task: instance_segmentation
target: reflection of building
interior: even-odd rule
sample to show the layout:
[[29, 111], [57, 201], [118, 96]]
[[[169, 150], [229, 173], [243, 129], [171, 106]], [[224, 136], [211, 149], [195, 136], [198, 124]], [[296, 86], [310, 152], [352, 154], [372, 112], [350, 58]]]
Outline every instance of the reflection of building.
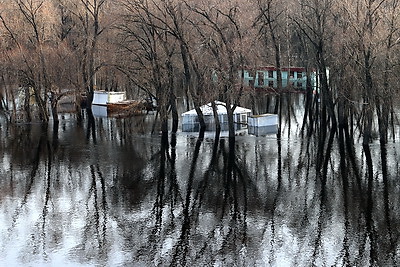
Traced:
[[[244, 70], [243, 76], [244, 80], [244, 86], [247, 86], [257, 88], [277, 88], [277, 69], [274, 67], [262, 67], [251, 70]], [[281, 68], [282, 84], [282, 88], [288, 87], [292, 87], [296, 89], [306, 89], [307, 75], [306, 69], [301, 67], [292, 67], [288, 68]], [[314, 89], [316, 86], [316, 74], [314, 70], [310, 75], [311, 84]]]
[[[197, 112], [193, 109], [182, 114], [182, 131], [187, 132], [192, 132], [199, 131], [200, 127]], [[234, 111], [234, 116], [235, 130], [241, 130], [247, 128], [247, 117], [251, 114], [251, 110], [246, 108], [240, 107], [236, 107]], [[215, 130], [215, 126], [213, 110], [210, 102], [209, 104], [201, 106], [200, 108], [202, 111], [204, 119], [206, 124], [207, 130]], [[216, 101], [217, 111], [221, 126], [222, 131], [228, 130], [228, 119], [226, 107], [226, 103]]]

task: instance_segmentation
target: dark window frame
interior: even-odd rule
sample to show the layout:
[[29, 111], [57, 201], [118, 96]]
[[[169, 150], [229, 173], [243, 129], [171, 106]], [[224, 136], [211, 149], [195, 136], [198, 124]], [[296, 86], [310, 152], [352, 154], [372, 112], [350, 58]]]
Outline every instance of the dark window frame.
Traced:
[[270, 87], [274, 87], [274, 81], [270, 80], [268, 82], [268, 86]]
[[274, 71], [270, 70], [268, 72], [268, 78], [273, 78], [274, 77], [273, 72]]
[[258, 84], [258, 86], [263, 86], [265, 85], [264, 72], [260, 71], [257, 73], [258, 80], [257, 78]]
[[303, 77], [303, 73], [301, 72], [297, 72], [297, 79], [302, 79]]

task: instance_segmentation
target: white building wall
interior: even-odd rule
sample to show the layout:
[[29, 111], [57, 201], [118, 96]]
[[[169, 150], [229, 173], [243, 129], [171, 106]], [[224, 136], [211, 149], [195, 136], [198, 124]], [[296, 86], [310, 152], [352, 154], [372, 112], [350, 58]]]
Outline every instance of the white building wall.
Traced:
[[108, 93], [106, 92], [94, 92], [94, 96], [92, 104], [97, 105], [106, 105], [108, 101]]
[[99, 91], [95, 91], [94, 94], [93, 103], [91, 104], [98, 105], [106, 105], [109, 103], [115, 103], [117, 102], [126, 100], [126, 96], [125, 92], [113, 92]]
[[110, 92], [108, 96], [108, 103], [115, 103], [117, 102], [126, 100], [125, 96], [125, 92]]

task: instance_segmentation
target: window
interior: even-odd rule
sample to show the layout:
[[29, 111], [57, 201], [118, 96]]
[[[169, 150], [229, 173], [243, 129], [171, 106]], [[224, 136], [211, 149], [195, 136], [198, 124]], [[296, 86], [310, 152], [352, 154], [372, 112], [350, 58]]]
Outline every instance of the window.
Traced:
[[268, 78], [273, 78], [273, 72], [274, 71], [270, 70], [268, 72]]
[[294, 71], [290, 71], [289, 77], [290, 76], [289, 78], [294, 78]]
[[255, 80], [251, 79], [247, 82], [249, 82], [249, 86], [252, 87], [254, 87], [254, 81]]
[[303, 77], [302, 72], [297, 72], [297, 79], [301, 79]]
[[258, 86], [264, 86], [264, 72], [258, 72]]
[[245, 129], [247, 128], [247, 116], [246, 114], [242, 114], [241, 117], [241, 125], [242, 127], [240, 128]]
[[242, 128], [241, 127], [240, 114], [236, 114], [236, 116], [234, 113], [234, 121], [236, 125], [236, 127], [234, 127], [238, 130]]
[[269, 81], [268, 84], [269, 87], [274, 87], [274, 81]]
[[302, 83], [300, 82], [298, 82], [297, 85], [298, 88], [302, 88]]

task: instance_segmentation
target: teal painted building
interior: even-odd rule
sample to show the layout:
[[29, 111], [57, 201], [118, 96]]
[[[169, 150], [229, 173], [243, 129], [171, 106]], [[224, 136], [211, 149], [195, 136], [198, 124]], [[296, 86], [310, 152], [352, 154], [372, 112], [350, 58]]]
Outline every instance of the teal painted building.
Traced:
[[[274, 67], [264, 67], [251, 70], [246, 70], [242, 73], [243, 77], [244, 86], [254, 88], [277, 88], [277, 69]], [[305, 68], [299, 67], [293, 67], [289, 68], [281, 68], [282, 84], [282, 88], [291, 88], [301, 90], [306, 90], [307, 80], [307, 73]], [[312, 88], [316, 89], [317, 85], [316, 74], [314, 70], [310, 75]]]

